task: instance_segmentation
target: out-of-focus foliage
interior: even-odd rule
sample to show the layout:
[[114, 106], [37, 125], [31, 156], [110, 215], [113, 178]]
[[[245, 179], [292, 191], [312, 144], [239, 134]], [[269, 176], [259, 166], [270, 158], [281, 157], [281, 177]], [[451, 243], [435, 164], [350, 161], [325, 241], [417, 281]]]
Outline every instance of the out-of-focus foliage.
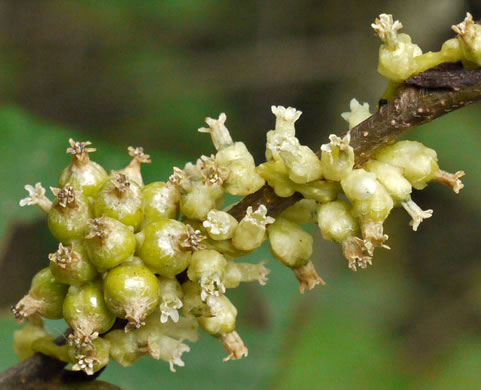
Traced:
[[[6, 0], [0, 4], [0, 172], [0, 300], [5, 309], [25, 293], [33, 273], [47, 264], [47, 254], [55, 249], [40, 213], [33, 208], [20, 208], [17, 201], [27, 195], [22, 186], [40, 181], [46, 186], [55, 185], [61, 170], [70, 161], [65, 152], [68, 138], [92, 141], [99, 151], [91, 157], [110, 170], [128, 163], [127, 145], [142, 145], [154, 162], [142, 168], [147, 181], [166, 179], [173, 167], [213, 151], [209, 138], [196, 133], [204, 118], [226, 111], [232, 136], [247, 143], [261, 163], [266, 132], [274, 125], [270, 104], [292, 105], [304, 112], [297, 125], [300, 140], [316, 148], [326, 141], [328, 134], [348, 128], [338, 115], [347, 109], [351, 97], [370, 102], [372, 111], [386, 84], [375, 72], [378, 44], [368, 26], [380, 12], [392, 12], [423, 50], [437, 50], [441, 42], [450, 36], [449, 26], [462, 20], [469, 2], [448, 0], [385, 2], [330, 1], [312, 2], [177, 0], [64, 1]], [[296, 279], [272, 260], [268, 266], [273, 269], [266, 287], [248, 286], [229, 296], [239, 309], [238, 328], [249, 350], [249, 358], [238, 362], [221, 363], [225, 353], [218, 341], [206, 336], [183, 356], [186, 366], [171, 374], [165, 364], [145, 358], [130, 369], [111, 364], [100, 378], [128, 389], [192, 389], [219, 388], [242, 389], [343, 389], [347, 388], [394, 389], [479, 389], [481, 309], [479, 230], [481, 221], [480, 106], [476, 105], [450, 114], [406, 136], [437, 150], [441, 167], [449, 171], [466, 170], [465, 187], [458, 196], [436, 183], [412, 197], [424, 208], [434, 208], [434, 216], [413, 234], [403, 213], [396, 209], [386, 227], [392, 251], [380, 252], [370, 269], [353, 274], [333, 244], [319, 241], [313, 260], [328, 285], [303, 296], [298, 295]], [[6, 310], [0, 321], [0, 372], [16, 362], [11, 346], [12, 332], [18, 327]], [[48, 323], [57, 335], [64, 329], [60, 321]], [[251, 261], [270, 257], [266, 250]]]

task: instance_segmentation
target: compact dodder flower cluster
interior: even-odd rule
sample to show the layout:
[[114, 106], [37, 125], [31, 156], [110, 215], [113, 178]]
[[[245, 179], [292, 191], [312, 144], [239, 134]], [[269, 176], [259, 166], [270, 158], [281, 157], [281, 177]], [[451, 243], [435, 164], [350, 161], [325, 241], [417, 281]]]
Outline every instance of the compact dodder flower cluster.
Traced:
[[[198, 327], [221, 341], [228, 353], [226, 360], [247, 357], [247, 349], [236, 329], [237, 310], [225, 294], [227, 289], [238, 287], [241, 282], [266, 283], [269, 271], [262, 262], [254, 264], [235, 261], [257, 250], [267, 239], [274, 258], [291, 269], [299, 282], [301, 293], [323, 283], [311, 260], [313, 239], [300, 225], [317, 224], [324, 238], [339, 243], [351, 269], [365, 268], [370, 264], [376, 247], [388, 248], [382, 225], [394, 207], [402, 207], [409, 213], [414, 231], [423, 220], [432, 216], [432, 210], [422, 210], [411, 198], [412, 188], [422, 190], [432, 179], [448, 185], [457, 193], [463, 186], [459, 179], [465, 173], [450, 174], [440, 169], [435, 151], [418, 142], [403, 141], [384, 147], [362, 168], [356, 166], [349, 131], [343, 138], [332, 134], [317, 153], [300, 143], [295, 134], [295, 123], [302, 113], [291, 107], [272, 106], [276, 127], [267, 133], [266, 162], [257, 166], [243, 142], [233, 141], [225, 125], [226, 115], [206, 119], [207, 127], [198, 130], [211, 135], [216, 155], [202, 156], [182, 169], [175, 167], [168, 181], [144, 185], [140, 165], [152, 162], [141, 148], [127, 148], [132, 159], [126, 168], [108, 173], [90, 158], [90, 142], [69, 141], [72, 161], [61, 173], [57, 188], [50, 187], [55, 199], [51, 202], [40, 183], [24, 186], [30, 196], [20, 201], [20, 206], [35, 205], [47, 215], [49, 230], [59, 242], [58, 249], [49, 255], [49, 265], [34, 276], [29, 293], [12, 309], [18, 321], [29, 319], [28, 324], [15, 334], [15, 349], [22, 360], [38, 351], [72, 364], [73, 369], [93, 374], [113, 359], [127, 367], [146, 355], [169, 362], [172, 372], [175, 365], [184, 366], [180, 356], [190, 348], [183, 342], [198, 340]], [[481, 64], [480, 33], [469, 14], [464, 22], [454, 27], [460, 36], [447, 42], [440, 53], [422, 53], [406, 34], [396, 34], [402, 25], [383, 13], [373, 26], [384, 43], [381, 47], [379, 71], [395, 83], [426, 68], [425, 59], [431, 66], [454, 58]], [[255, 192], [267, 183], [280, 198], [300, 193], [304, 198], [273, 219], [266, 204], [249, 208], [239, 221], [223, 209], [225, 194], [244, 196]], [[41, 317], [52, 319], [64, 318], [71, 329], [67, 344], [59, 347], [43, 328]], [[352, 99], [349, 112], [342, 114], [351, 129], [371, 115], [367, 102], [362, 105]]]

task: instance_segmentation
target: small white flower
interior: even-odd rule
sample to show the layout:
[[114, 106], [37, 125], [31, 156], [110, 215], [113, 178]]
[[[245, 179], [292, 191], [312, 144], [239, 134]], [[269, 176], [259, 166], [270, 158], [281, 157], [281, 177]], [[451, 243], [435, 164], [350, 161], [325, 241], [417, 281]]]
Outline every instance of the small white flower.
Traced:
[[393, 18], [391, 14], [380, 14], [379, 17], [375, 19], [375, 23], [371, 24], [371, 26], [383, 42], [387, 42], [392, 35], [396, 35], [397, 31], [401, 29], [403, 26], [401, 22], [397, 20], [393, 22]]
[[202, 133], [208, 133], [211, 135], [212, 141], [216, 150], [220, 150], [224, 148], [233, 144], [233, 141], [228, 130], [225, 125], [226, 119], [226, 114], [222, 112], [217, 120], [209, 117], [206, 118], [205, 121], [209, 128], [199, 128], [198, 131]]
[[245, 217], [243, 219], [246, 221], [250, 222], [255, 225], [261, 227], [265, 227], [266, 225], [274, 223], [275, 219], [267, 215], [267, 209], [265, 205], [261, 204], [256, 211], [253, 211], [252, 205], [247, 208]]
[[181, 300], [177, 297], [169, 297], [167, 298], [162, 298], [162, 301], [160, 305], [160, 309], [161, 313], [160, 322], [163, 323], [167, 323], [169, 316], [175, 324], [179, 319], [179, 314], [178, 309], [182, 308], [183, 304]]

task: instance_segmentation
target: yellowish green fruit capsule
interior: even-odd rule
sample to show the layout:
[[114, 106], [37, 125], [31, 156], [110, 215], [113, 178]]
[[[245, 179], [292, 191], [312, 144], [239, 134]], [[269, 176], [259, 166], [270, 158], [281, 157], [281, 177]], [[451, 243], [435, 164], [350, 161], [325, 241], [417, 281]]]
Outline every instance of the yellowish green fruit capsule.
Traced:
[[300, 292], [303, 293], [306, 288], [311, 289], [319, 283], [324, 284], [324, 283], [317, 273], [311, 261], [309, 260], [312, 254], [313, 240], [312, 236], [301, 228], [300, 226], [284, 218], [277, 218], [275, 222], [267, 228], [271, 252], [276, 259], [283, 264], [292, 269], [296, 277], [300, 283]]
[[354, 149], [349, 145], [350, 139], [349, 132], [343, 139], [333, 134], [329, 135], [330, 143], [321, 146], [321, 164], [324, 177], [329, 180], [335, 181], [339, 181], [347, 176], [352, 171], [354, 164]]
[[250, 205], [246, 210], [246, 214], [239, 223], [232, 238], [232, 243], [235, 248], [245, 251], [250, 251], [260, 247], [266, 238], [266, 225], [274, 223], [275, 219], [271, 217], [267, 216], [267, 209], [264, 205], [260, 205], [257, 210], [254, 211]]
[[91, 344], [78, 347], [74, 346], [69, 347], [68, 351], [70, 360], [72, 364], [72, 371], [83, 371], [88, 375], [92, 375], [107, 365], [109, 361], [109, 354], [111, 345], [109, 340], [102, 338], [94, 339]]
[[69, 355], [69, 346], [66, 344], [61, 345], [57, 345], [54, 338], [50, 335], [45, 336], [47, 337], [42, 337], [35, 340], [32, 344], [32, 349], [35, 353], [38, 352], [42, 354], [63, 362], [68, 363], [72, 363], [71, 359]]
[[144, 354], [139, 349], [135, 332], [127, 332], [119, 329], [108, 332], [103, 338], [110, 342], [110, 357], [122, 366], [127, 367], [131, 366], [141, 358]]
[[143, 220], [143, 200], [141, 188], [136, 182], [129, 180], [127, 176], [121, 173], [112, 171], [111, 176], [104, 184], [94, 198], [94, 213], [95, 217], [101, 217], [104, 215], [116, 219], [126, 225], [131, 226], [138, 231]]
[[62, 306], [69, 287], [65, 284], [60, 283], [54, 278], [48, 266], [37, 273], [33, 278], [29, 292], [12, 309], [17, 321], [21, 322], [26, 318], [34, 315], [38, 315], [50, 319], [58, 319], [62, 318]]
[[14, 340], [13, 347], [15, 353], [19, 361], [23, 361], [31, 357], [35, 354], [35, 350], [32, 347], [33, 343], [40, 338], [49, 337], [49, 333], [41, 326], [37, 325], [27, 322], [25, 326], [21, 329], [14, 332], [13, 336]]
[[57, 251], [48, 255], [49, 261], [50, 259], [49, 267], [52, 274], [58, 282], [71, 285], [79, 285], [93, 280], [97, 275], [97, 270], [90, 262], [88, 258], [87, 253], [82, 243], [78, 241], [73, 241], [70, 246], [64, 246], [60, 243]]
[[383, 223], [387, 218], [394, 205], [393, 200], [381, 183], [378, 183], [376, 190], [372, 196], [367, 199], [361, 200], [351, 200], [353, 205], [352, 212], [355, 217], [359, 219], [363, 238], [365, 243], [366, 249], [371, 257], [375, 247], [382, 247], [389, 249], [384, 243], [389, 237], [383, 233]]
[[119, 172], [125, 175], [129, 180], [137, 183], [141, 188], [144, 184], [141, 172], [141, 164], [151, 164], [150, 155], [144, 153], [144, 149], [141, 147], [136, 147], [128, 146], [128, 152], [132, 159], [128, 166], [121, 170]]
[[317, 210], [318, 206], [316, 201], [311, 199], [302, 199], [293, 205], [284, 210], [279, 216], [300, 225], [315, 223], [317, 220]]
[[349, 130], [355, 127], [359, 124], [367, 119], [372, 115], [369, 110], [369, 104], [366, 102], [361, 105], [357, 100], [358, 99], [353, 98], [350, 102], [350, 112], [345, 112], [341, 114], [342, 118], [349, 123]]
[[233, 195], [244, 196], [253, 193], [262, 187], [265, 182], [263, 178], [257, 174], [254, 159], [243, 142], [236, 142], [234, 143], [227, 128], [225, 127], [226, 115], [221, 113], [218, 119], [206, 118], [206, 123], [210, 128], [200, 128], [199, 132], [210, 133], [212, 141], [217, 151], [215, 158], [216, 171], [220, 173], [222, 177], [223, 188], [228, 193]]
[[68, 325], [73, 329], [73, 334], [68, 337], [72, 345], [81, 346], [89, 344], [101, 334], [106, 332], [111, 328], [115, 321], [115, 316], [108, 308], [105, 302], [103, 288], [101, 281], [95, 281], [79, 286], [71, 286], [69, 289], [63, 305], [63, 316]]
[[237, 288], [241, 282], [253, 282], [257, 281], [261, 286], [265, 285], [268, 279], [267, 276], [271, 271], [264, 266], [265, 261], [258, 264], [242, 263], [237, 263], [233, 261], [228, 261], [226, 266], [223, 280], [225, 288]]
[[160, 276], [158, 278], [159, 282], [160, 310], [160, 323], [166, 323], [170, 317], [174, 323], [179, 321], [179, 310], [183, 305], [182, 300], [183, 296], [183, 292], [180, 284], [176, 278], [168, 278]]
[[473, 19], [472, 15], [468, 12], [463, 22], [451, 27], [458, 35], [458, 37], [464, 58], [465, 61], [473, 63], [477, 66], [481, 66], [481, 25], [477, 24]]
[[85, 236], [88, 230], [88, 221], [92, 216], [87, 199], [83, 194], [68, 184], [62, 189], [50, 187], [56, 197], [48, 213], [48, 223], [49, 229], [54, 237], [59, 241], [65, 244], [69, 243], [73, 240], [80, 240]]
[[137, 254], [154, 273], [167, 277], [173, 277], [186, 269], [190, 263], [192, 252], [202, 246], [201, 242], [205, 237], [201, 235], [200, 231], [192, 229], [191, 225], [186, 225], [181, 222], [170, 219], [164, 219], [164, 220], [152, 223], [146, 226], [141, 232], [136, 235], [138, 241]]
[[191, 262], [188, 269], [187, 274], [190, 280], [200, 285], [202, 290], [201, 293], [201, 299], [209, 304], [210, 304], [209, 297], [218, 295], [225, 293], [225, 288], [223, 281], [225, 270], [227, 265], [227, 261], [222, 254], [214, 250], [205, 249], [197, 251], [192, 255]]
[[210, 238], [214, 240], [226, 240], [232, 238], [233, 235], [238, 223], [236, 219], [228, 213], [223, 211], [217, 210], [210, 210], [207, 216], [207, 220], [203, 221], [203, 226], [206, 230]]
[[414, 188], [419, 190], [424, 189], [431, 180], [439, 181], [442, 184], [451, 187], [456, 194], [463, 188], [463, 184], [459, 178], [465, 175], [463, 171], [459, 171], [453, 174], [447, 172], [440, 169], [437, 160], [437, 155], [435, 151], [425, 146], [421, 142], [404, 140], [388, 146], [384, 147], [376, 153], [375, 159], [397, 167], [401, 169], [403, 175], [411, 184]]
[[134, 253], [136, 246], [136, 239], [131, 227], [127, 226], [115, 219], [105, 216], [88, 221], [89, 223], [90, 231], [87, 235], [84, 242], [91, 262], [97, 268], [99, 272], [104, 272], [128, 260]]
[[432, 216], [433, 210], [423, 210], [411, 199], [411, 195], [412, 188], [410, 183], [402, 175], [400, 168], [375, 160], [371, 160], [365, 165], [365, 169], [376, 174], [377, 179], [384, 187], [390, 195], [394, 202], [394, 205], [400, 205], [408, 212], [412, 219], [410, 224], [413, 226], [413, 230], [416, 231], [419, 225], [423, 220]]
[[404, 81], [412, 75], [418, 72], [416, 65], [415, 58], [423, 54], [418, 45], [412, 43], [410, 35], [404, 34], [398, 34], [398, 30], [404, 26], [398, 21], [393, 21], [392, 15], [386, 14], [381, 14], [371, 26], [383, 42], [379, 50], [379, 58], [378, 71], [380, 74], [393, 81], [398, 82]]
[[371, 257], [365, 254], [364, 242], [356, 236], [359, 232], [359, 226], [352, 214], [351, 207], [348, 203], [342, 200], [335, 201], [319, 205], [318, 214], [318, 224], [321, 232], [324, 239], [337, 242], [342, 245], [343, 253], [347, 260], [349, 268], [356, 272], [357, 267], [366, 268], [368, 264], [371, 264]]
[[197, 320], [201, 328], [208, 333], [218, 338], [223, 344], [228, 354], [224, 361], [241, 359], [243, 357], [247, 357], [248, 351], [239, 335], [235, 330], [237, 311], [235, 307], [226, 296], [222, 295], [214, 298], [215, 302], [212, 308], [213, 311], [212, 316], [206, 316], [198, 317]]
[[59, 187], [62, 188], [69, 184], [75, 189], [83, 192], [84, 195], [88, 197], [96, 194], [102, 185], [107, 179], [108, 175], [102, 166], [97, 163], [90, 160], [89, 153], [95, 152], [97, 149], [88, 147], [91, 143], [90, 141], [84, 142], [79, 142], [69, 139], [71, 147], [67, 149], [67, 153], [72, 155], [72, 163], [64, 169], [61, 174], [59, 180]]
[[359, 200], [366, 200], [373, 196], [376, 192], [379, 185], [376, 179], [376, 175], [361, 168], [362, 169], [356, 169], [352, 171], [341, 180], [341, 185], [343, 190], [347, 197], [351, 202]]
[[46, 214], [48, 214], [51, 208], [52, 203], [45, 195], [46, 191], [43, 187], [40, 182], [35, 184], [35, 187], [31, 185], [24, 185], [25, 190], [29, 193], [29, 196], [20, 200], [19, 205], [22, 207], [27, 206], [34, 205]]
[[177, 219], [179, 215], [179, 211], [180, 193], [176, 186], [174, 186], [170, 181], [166, 183], [162, 182], [154, 182], [149, 184], [142, 188], [144, 203], [144, 219], [143, 226], [145, 226], [152, 222], [155, 222], [164, 218], [173, 219]]
[[120, 318], [129, 320], [125, 330], [138, 328], [145, 324], [144, 319], [154, 311], [159, 303], [159, 284], [155, 275], [145, 266], [133, 264], [124, 264], [110, 270], [104, 280], [104, 296], [106, 304], [110, 311]]

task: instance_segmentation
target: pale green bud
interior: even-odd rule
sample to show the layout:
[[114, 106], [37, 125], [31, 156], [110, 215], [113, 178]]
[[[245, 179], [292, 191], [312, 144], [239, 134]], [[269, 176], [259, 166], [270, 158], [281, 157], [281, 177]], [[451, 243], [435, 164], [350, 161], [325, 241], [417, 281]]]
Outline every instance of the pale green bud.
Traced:
[[257, 173], [254, 159], [243, 142], [237, 142], [232, 145], [221, 150], [216, 155], [215, 160], [216, 164], [227, 172], [227, 177], [223, 185], [226, 192], [232, 195], [243, 196], [253, 193], [262, 187], [265, 183], [264, 179]]
[[321, 146], [321, 164], [324, 177], [329, 180], [339, 181], [349, 174], [352, 170], [354, 165], [354, 149], [349, 145], [350, 139], [349, 133], [342, 139], [334, 134], [329, 135], [330, 143]]
[[284, 210], [279, 216], [300, 225], [305, 224], [315, 223], [317, 219], [317, 214], [316, 216], [318, 206], [316, 201], [312, 199], [302, 199], [293, 205]]
[[342, 118], [349, 123], [349, 130], [356, 126], [368, 118], [372, 115], [369, 110], [369, 104], [366, 102], [361, 105], [357, 100], [358, 99], [353, 98], [350, 102], [350, 112], [345, 112], [341, 114]]
[[74, 371], [84, 371], [87, 375], [92, 375], [107, 365], [109, 361], [110, 343], [108, 340], [101, 338], [97, 338], [89, 345], [83, 346], [79, 348], [73, 346], [69, 348], [69, 354], [73, 362], [72, 369]]
[[41, 326], [37, 325], [27, 322], [25, 326], [21, 329], [14, 332], [13, 336], [14, 340], [13, 347], [15, 353], [17, 357], [21, 362], [33, 356], [35, 352], [32, 347], [33, 343], [40, 338], [49, 337], [49, 333]]
[[463, 22], [462, 22], [457, 25], [452, 26], [452, 28], [458, 35], [458, 39], [460, 40], [465, 60], [475, 63], [477, 66], [481, 66], [481, 25], [478, 25], [473, 19], [472, 15], [468, 12], [467, 12], [466, 16]]
[[291, 268], [296, 268], [305, 265], [312, 254], [313, 239], [311, 235], [305, 231], [298, 225], [284, 218], [277, 218], [275, 222], [268, 227], [268, 234], [271, 251], [274, 257], [283, 264]]
[[257, 281], [261, 285], [265, 285], [267, 281], [267, 276], [271, 271], [264, 266], [265, 261], [258, 264], [242, 263], [236, 263], [233, 261], [228, 261], [225, 271], [224, 278], [224, 284], [226, 288], [234, 288], [238, 287], [241, 282], [252, 282]]
[[215, 336], [232, 332], [235, 330], [237, 311], [235, 307], [225, 295], [221, 295], [213, 298], [213, 305], [211, 306], [212, 314], [211, 316], [202, 316], [197, 319], [200, 327], [208, 333]]
[[355, 169], [341, 180], [341, 185], [344, 192], [348, 198], [351, 202], [359, 200], [366, 200], [373, 196], [376, 192], [379, 186], [376, 180], [376, 174], [368, 172], [361, 168], [362, 169]]
[[25, 189], [29, 194], [29, 196], [20, 200], [19, 205], [22, 207], [27, 206], [34, 205], [46, 214], [48, 214], [50, 210], [53, 202], [49, 200], [45, 195], [46, 191], [44, 187], [40, 183], [36, 183], [34, 188], [32, 185], [25, 185]]
[[266, 180], [268, 184], [274, 191], [279, 197], [288, 197], [292, 195], [296, 192], [296, 184], [289, 179], [287, 169], [282, 161], [278, 160], [272, 160], [265, 163], [261, 164], [257, 167], [257, 172]]
[[341, 243], [350, 237], [356, 235], [359, 229], [358, 223], [351, 213], [351, 206], [346, 202], [342, 200], [338, 200], [320, 205], [318, 209], [318, 224], [321, 232], [324, 239], [334, 241]]
[[402, 28], [402, 24], [398, 21], [393, 21], [392, 15], [385, 14], [381, 14], [371, 26], [379, 36], [383, 42], [379, 51], [379, 57], [378, 72], [382, 75], [391, 80], [398, 82], [405, 80], [413, 74], [417, 72], [415, 57], [422, 55], [422, 51], [417, 45], [412, 43], [409, 35], [405, 34], [398, 34], [397, 31]]
[[391, 196], [394, 202], [401, 202], [410, 199], [410, 195], [412, 190], [412, 187], [408, 180], [402, 175], [400, 168], [394, 166], [377, 160], [370, 160], [365, 166], [366, 170], [375, 174], [377, 179], [384, 187]]
[[183, 296], [183, 292], [180, 284], [176, 278], [170, 278], [159, 276], [158, 278], [159, 282], [160, 308], [160, 323], [166, 323], [170, 317], [174, 323], [179, 321], [179, 310], [183, 305], [182, 300]]
[[310, 148], [306, 146], [300, 145], [298, 139], [294, 137], [286, 137], [279, 146], [279, 155], [286, 166], [289, 178], [294, 182], [300, 184], [308, 183], [321, 178], [322, 176], [322, 169], [320, 160]]
[[187, 274], [190, 280], [197, 283], [201, 286], [201, 299], [209, 304], [209, 296], [218, 296], [226, 291], [223, 282], [223, 280], [227, 262], [222, 254], [214, 250], [205, 250], [199, 250], [192, 255], [191, 262]]
[[118, 363], [125, 367], [131, 366], [144, 355], [139, 350], [136, 335], [136, 331], [127, 332], [119, 329], [108, 332], [104, 337], [104, 339], [110, 341], [111, 346], [110, 351], [110, 357]]
[[200, 182], [193, 182], [192, 187], [190, 191], [181, 195], [180, 205], [180, 209], [184, 215], [185, 215], [189, 218], [201, 220], [205, 220], [209, 211], [218, 207], [222, 207], [224, 199], [224, 194], [221, 186], [217, 184], [211, 185]]
[[232, 243], [235, 248], [245, 251], [253, 250], [261, 246], [266, 238], [266, 225], [274, 223], [275, 219], [271, 217], [267, 216], [267, 209], [264, 205], [260, 205], [258, 209], [254, 211], [251, 206], [249, 206], [243, 219], [239, 223], [239, 224], [235, 230], [232, 239]]
[[282, 106], [271, 106], [272, 113], [276, 116], [276, 124], [275, 129], [268, 132], [266, 136], [267, 140], [266, 147], [266, 160], [269, 161], [272, 159], [278, 160], [280, 158], [279, 153], [279, 148], [283, 140], [287, 137], [295, 137], [295, 123], [302, 113], [291, 107], [286, 108]]
[[381, 150], [377, 152], [375, 158], [378, 160], [400, 168], [404, 177], [408, 180], [415, 189], [422, 189], [426, 187], [428, 182], [432, 180], [439, 168], [437, 161], [437, 156], [435, 151], [425, 146], [421, 143], [416, 141], [411, 141], [405, 140], [382, 148]]
[[336, 199], [338, 195], [341, 191], [341, 187], [338, 182], [321, 180], [317, 180], [306, 184], [295, 184], [295, 190], [303, 195], [306, 199], [310, 199], [322, 203], [328, 202]]
[[238, 223], [236, 219], [228, 213], [223, 211], [217, 210], [210, 210], [207, 216], [207, 220], [202, 223], [207, 232], [210, 238], [217, 240], [224, 240], [232, 238], [233, 235]]

